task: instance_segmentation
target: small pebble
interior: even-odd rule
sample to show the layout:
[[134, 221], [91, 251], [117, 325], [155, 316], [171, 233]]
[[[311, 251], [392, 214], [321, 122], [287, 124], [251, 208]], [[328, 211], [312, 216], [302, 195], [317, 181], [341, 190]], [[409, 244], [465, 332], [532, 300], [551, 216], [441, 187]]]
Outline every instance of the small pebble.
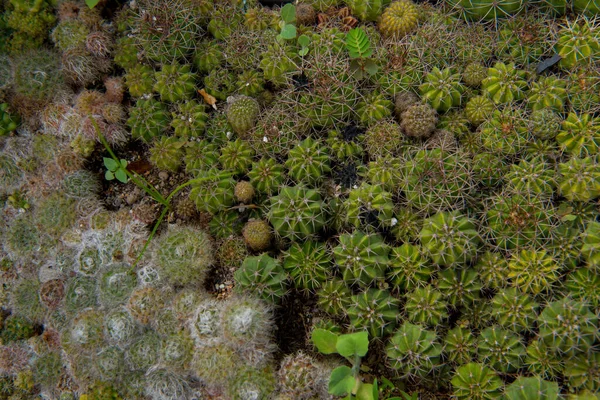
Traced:
[[160, 172], [159, 173], [159, 178], [164, 181], [168, 179], [169, 175], [166, 171], [162, 171]]
[[126, 198], [126, 201], [128, 205], [132, 205], [138, 201], [139, 196], [137, 193], [133, 192], [131, 193], [129, 193]]

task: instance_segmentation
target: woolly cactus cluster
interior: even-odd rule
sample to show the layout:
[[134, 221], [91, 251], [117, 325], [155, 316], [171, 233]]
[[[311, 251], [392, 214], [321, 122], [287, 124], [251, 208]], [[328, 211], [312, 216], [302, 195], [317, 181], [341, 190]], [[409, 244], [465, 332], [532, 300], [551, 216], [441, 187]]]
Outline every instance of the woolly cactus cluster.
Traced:
[[[178, 0], [138, 1], [120, 5], [102, 1], [93, 8], [72, 1], [7, 0], [0, 9], [0, 91], [0, 398], [176, 400], [185, 399], [330, 399], [335, 395], [372, 399], [376, 378], [380, 397], [481, 399], [594, 398], [600, 390], [598, 342], [600, 224], [597, 220], [600, 185], [599, 9], [594, 1], [450, 0], [436, 5], [400, 0], [311, 0], [270, 9], [254, 1]], [[330, 333], [327, 353], [350, 354], [342, 339], [333, 346], [330, 339], [348, 333], [371, 339], [361, 358], [318, 355], [307, 339], [312, 331], [325, 336]], [[348, 370], [352, 381], [337, 379]]]

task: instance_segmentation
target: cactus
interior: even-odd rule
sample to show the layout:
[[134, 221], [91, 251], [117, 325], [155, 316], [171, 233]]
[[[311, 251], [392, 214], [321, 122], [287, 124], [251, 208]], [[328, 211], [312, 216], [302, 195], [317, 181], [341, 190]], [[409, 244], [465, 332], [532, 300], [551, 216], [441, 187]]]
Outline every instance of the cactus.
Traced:
[[318, 192], [314, 190], [305, 188], [300, 186], [291, 187], [287, 186], [280, 189], [279, 196], [275, 196], [270, 199], [270, 207], [268, 213], [268, 218], [277, 233], [284, 238], [295, 240], [309, 239], [317, 234], [325, 225], [325, 214], [324, 205]]
[[58, 382], [63, 363], [59, 352], [48, 352], [37, 357], [33, 363], [33, 375], [36, 383], [40, 383], [43, 387], [51, 388], [55, 386]]
[[98, 288], [100, 301], [103, 305], [111, 307], [126, 301], [137, 284], [137, 278], [136, 274], [132, 272], [130, 266], [127, 264], [113, 264], [104, 267], [104, 270], [99, 279], [99, 283]]
[[597, 269], [600, 264], [600, 255], [598, 251], [600, 247], [600, 223], [595, 221], [590, 221], [587, 226], [586, 230], [582, 235], [582, 242], [581, 253], [586, 261], [589, 267]]
[[251, 183], [256, 190], [267, 195], [272, 194], [279, 187], [283, 184], [285, 178], [283, 166], [277, 163], [275, 159], [262, 157], [261, 160], [252, 164], [252, 168], [248, 174]]
[[366, 234], [358, 230], [351, 234], [342, 234], [339, 239], [339, 245], [333, 249], [334, 258], [336, 262], [340, 267], [345, 281], [356, 283], [362, 287], [366, 287], [370, 285], [374, 282], [383, 280], [385, 270], [389, 263], [388, 254], [389, 250], [379, 235], [375, 234]]
[[198, 181], [191, 185], [190, 199], [194, 201], [199, 210], [205, 211], [214, 214], [234, 205], [235, 201], [234, 190], [236, 181], [232, 178], [223, 174], [218, 170], [198, 171], [197, 177], [204, 180]]
[[502, 382], [495, 372], [484, 365], [479, 363], [468, 363], [457, 368], [454, 376], [451, 381], [453, 388], [453, 394], [457, 399], [464, 400], [470, 399], [475, 400], [488, 400], [500, 398], [501, 394]]
[[559, 270], [560, 266], [554, 259], [543, 250], [534, 250], [524, 249], [518, 253], [514, 253], [512, 258], [509, 262], [508, 269], [508, 278], [512, 280], [513, 285], [525, 293], [536, 295], [548, 292], [552, 289], [553, 284], [560, 278]]
[[133, 370], [146, 370], [150, 367], [156, 364], [159, 358], [158, 352], [160, 348], [161, 340], [159, 336], [155, 333], [151, 331], [139, 336], [127, 349], [126, 354], [126, 359], [129, 367]]
[[395, 369], [403, 376], [411, 378], [424, 378], [439, 367], [440, 356], [442, 349], [438, 342], [434, 331], [428, 331], [417, 325], [405, 322], [394, 334], [386, 347], [386, 355], [391, 368]]
[[329, 165], [329, 156], [326, 148], [321, 142], [308, 138], [301, 142], [289, 152], [288, 158], [285, 164], [289, 171], [289, 175], [295, 182], [310, 185], [315, 185], [321, 180], [323, 175], [327, 174], [331, 169]]
[[105, 331], [107, 340], [113, 342], [118, 345], [123, 346], [127, 344], [135, 338], [137, 331], [135, 322], [132, 316], [124, 309], [118, 309], [105, 316], [104, 321]]
[[274, 392], [275, 387], [274, 376], [272, 372], [269, 368], [259, 369], [246, 367], [240, 371], [230, 383], [228, 390], [228, 394], [232, 400], [259, 399], [264, 399]]
[[273, 236], [272, 229], [266, 221], [260, 220], [250, 220], [244, 227], [242, 233], [245, 242], [253, 251], [264, 251], [270, 247]]
[[517, 164], [511, 165], [506, 177], [509, 189], [517, 193], [531, 193], [542, 196], [546, 195], [548, 196], [552, 194], [555, 186], [554, 171], [544, 160], [535, 157], [530, 160], [522, 160]]
[[422, 250], [419, 246], [408, 243], [404, 243], [401, 247], [391, 248], [389, 269], [386, 275], [387, 279], [394, 285], [403, 290], [407, 290], [416, 286], [417, 288], [426, 286], [429, 279], [435, 270], [429, 259], [425, 257]]
[[131, 133], [134, 138], [139, 138], [146, 142], [150, 142], [155, 137], [159, 136], [167, 130], [170, 122], [168, 112], [164, 104], [152, 99], [147, 100], [138, 100], [133, 108], [130, 109], [130, 118], [126, 121], [131, 129]]
[[186, 332], [179, 332], [174, 334], [173, 334], [164, 339], [160, 351], [161, 359], [173, 369], [187, 369], [191, 360], [194, 348], [194, 343]]
[[327, 388], [326, 371], [326, 367], [322, 365], [310, 356], [300, 351], [285, 357], [281, 362], [277, 375], [277, 385], [279, 393], [286, 396], [299, 399], [308, 399], [326, 392]]
[[531, 109], [535, 111], [546, 108], [559, 112], [563, 111], [567, 96], [566, 85], [566, 81], [554, 76], [543, 76], [531, 84], [527, 100]]
[[487, 120], [492, 116], [495, 109], [494, 103], [486, 96], [475, 96], [468, 100], [465, 106], [465, 114], [470, 123], [475, 126], [479, 126], [479, 125]]
[[466, 65], [462, 73], [462, 80], [467, 86], [476, 88], [480, 86], [482, 82], [487, 76], [487, 68], [480, 63], [476, 62], [473, 62]]
[[387, 192], [380, 186], [371, 185], [363, 182], [360, 186], [350, 191], [348, 199], [345, 203], [345, 207], [347, 211], [346, 219], [348, 223], [353, 225], [357, 228], [361, 228], [367, 230], [374, 230], [381, 225], [388, 226], [392, 226], [393, 205], [391, 193]]
[[561, 374], [564, 367], [564, 364], [562, 360], [556, 357], [552, 356], [552, 351], [542, 339], [536, 337], [528, 346], [526, 350], [527, 354], [525, 360], [529, 372], [540, 376], [545, 379], [552, 379]]
[[578, 115], [574, 113], [569, 113], [568, 117], [562, 124], [562, 129], [556, 137], [557, 142], [566, 150], [574, 156], [585, 157], [589, 155], [594, 155], [599, 153], [600, 149], [600, 122], [591, 115], [586, 113]]
[[110, 70], [110, 62], [106, 59], [94, 56], [86, 49], [81, 47], [78, 47], [65, 51], [62, 56], [62, 71], [66, 81], [77, 86], [87, 86], [95, 83], [106, 73]]
[[150, 323], [164, 306], [165, 302], [164, 294], [159, 289], [151, 287], [136, 289], [131, 295], [127, 305], [130, 312], [135, 319], [142, 324], [146, 324]]
[[210, 267], [214, 261], [214, 252], [210, 237], [207, 233], [199, 229], [195, 229], [190, 227], [172, 227], [157, 240], [153, 243], [154, 248], [152, 257], [161, 272], [161, 276], [173, 285], [178, 285], [182, 286], [192, 284], [202, 284], [207, 274]]
[[539, 336], [549, 348], [550, 350], [559, 354], [563, 354], [568, 357], [587, 352], [592, 346], [598, 335], [597, 327], [598, 317], [590, 311], [585, 302], [577, 301], [566, 297], [550, 303], [546, 306], [537, 319], [539, 330]]
[[27, 339], [36, 335], [35, 325], [27, 318], [17, 315], [12, 315], [3, 320], [3, 327], [0, 333], [1, 338], [3, 343], [8, 343], [12, 341], [17, 341]]
[[224, 101], [235, 91], [235, 75], [227, 69], [223, 68], [216, 69], [213, 69], [208, 75], [204, 77], [203, 81], [206, 91], [210, 95], [214, 96], [217, 100]]
[[525, 7], [525, 0], [507, 0], [499, 2], [495, 2], [490, 0], [453, 0], [449, 3], [457, 8], [462, 9], [468, 19], [473, 20], [479, 20], [496, 21], [500, 19], [509, 17], [518, 14]]
[[20, 123], [20, 118], [18, 114], [14, 114], [11, 112], [9, 104], [5, 103], [0, 103], [0, 136], [8, 136], [12, 132], [17, 129]]
[[349, 7], [353, 15], [357, 17], [362, 21], [376, 21], [382, 13], [385, 8], [390, 4], [390, 0], [373, 0], [369, 1], [345, 0], [346, 5]]
[[145, 385], [144, 390], [145, 394], [152, 400], [174, 400], [187, 398], [189, 395], [189, 385], [185, 378], [169, 369], [163, 368], [156, 368], [147, 372], [146, 379], [147, 384]]
[[237, 135], [245, 135], [255, 126], [259, 112], [259, 105], [257, 101], [251, 97], [240, 95], [228, 99], [228, 104], [226, 112], [227, 116], [227, 120]]
[[497, 104], [504, 104], [524, 99], [527, 88], [527, 75], [526, 71], [516, 69], [514, 63], [505, 64], [501, 62], [497, 62], [493, 67], [488, 69], [488, 77], [482, 81], [482, 89], [491, 96], [491, 99]]
[[452, 209], [470, 197], [474, 185], [471, 166], [466, 154], [459, 152], [451, 152], [439, 148], [430, 150], [420, 150], [405, 163], [403, 170], [403, 182], [401, 188], [410, 206], [419, 211], [433, 212], [443, 209]]
[[250, 204], [255, 194], [255, 190], [251, 183], [247, 181], [239, 181], [236, 185], [234, 190], [234, 194], [238, 201], [244, 204]]
[[597, 92], [597, 88], [600, 83], [600, 78], [595, 76], [589, 68], [585, 66], [575, 71], [571, 72], [567, 78], [569, 82], [568, 89], [569, 102], [573, 110], [579, 112], [592, 112], [596, 110], [597, 106], [600, 102], [600, 97]]
[[357, 105], [356, 111], [360, 122], [363, 126], [370, 126], [381, 120], [390, 117], [392, 113], [392, 102], [388, 100], [384, 94], [371, 94], [365, 96]]
[[509, 288], [498, 292], [491, 301], [491, 313], [498, 325], [503, 328], [508, 329], [514, 332], [530, 331], [534, 325], [537, 315], [538, 304], [527, 294], [522, 292], [515, 288]]
[[470, 329], [464, 328], [458, 326], [448, 331], [443, 342], [443, 348], [444, 354], [448, 357], [451, 362], [461, 365], [467, 364], [475, 358], [477, 350], [476, 339]]
[[237, 174], [242, 174], [248, 172], [252, 163], [252, 159], [254, 155], [254, 150], [245, 142], [237, 138], [235, 141], [228, 142], [221, 150], [221, 154], [219, 160], [225, 171], [231, 171]]
[[71, 227], [76, 219], [75, 201], [67, 197], [61, 192], [54, 192], [42, 201], [38, 206], [36, 213], [36, 223], [46, 232], [54, 236], [60, 236], [66, 230]]
[[204, 105], [201, 104], [193, 100], [177, 104], [176, 111], [171, 113], [172, 117], [171, 124], [175, 135], [184, 138], [201, 137], [205, 129], [206, 123], [208, 119], [208, 115], [206, 114]]
[[399, 304], [398, 300], [392, 297], [388, 291], [377, 289], [368, 289], [352, 297], [346, 311], [351, 323], [352, 330], [364, 330], [368, 331], [371, 337], [382, 337], [391, 331], [395, 326], [398, 319], [398, 310]]
[[442, 293], [449, 304], [455, 307], [459, 305], [470, 307], [479, 299], [479, 294], [482, 286], [477, 273], [472, 269], [454, 270], [450, 268], [438, 273], [437, 283], [437, 289]]
[[60, 22], [52, 31], [51, 36], [52, 40], [60, 51], [65, 51], [77, 47], [82, 46], [86, 43], [86, 38], [90, 32], [89, 28], [80, 20], [72, 19], [74, 20], [65, 20]]
[[399, 0], [391, 3], [384, 11], [378, 24], [379, 29], [382, 35], [386, 37], [395, 37], [400, 38], [410, 33], [415, 30], [419, 21], [419, 12], [417, 6], [410, 0]]
[[192, 335], [198, 344], [206, 344], [214, 341], [218, 342], [221, 325], [221, 316], [222, 308], [221, 304], [214, 300], [210, 299], [201, 302], [196, 308], [189, 322]]
[[108, 380], [117, 378], [123, 374], [125, 369], [124, 366], [124, 353], [119, 347], [114, 346], [112, 347], [107, 347], [100, 350], [95, 357], [95, 365], [101, 377]]
[[5, 232], [3, 232], [4, 244], [4, 249], [14, 257], [23, 257], [27, 258], [32, 256], [37, 250], [38, 252], [42, 240], [39, 232], [32, 220], [26, 216], [15, 219]]
[[309, 291], [316, 291], [329, 279], [332, 260], [327, 248], [322, 244], [315, 242], [309, 241], [302, 244], [294, 243], [290, 249], [285, 254], [283, 266], [288, 272], [297, 287]]
[[600, 42], [597, 31], [598, 29], [597, 23], [584, 17], [582, 17], [572, 22], [567, 22], [558, 33], [559, 37], [554, 50], [562, 57], [558, 66], [566, 70], [592, 62], [598, 59], [600, 55]]
[[224, 58], [222, 46], [219, 41], [203, 41], [197, 45], [193, 58], [193, 63], [200, 73], [209, 73], [209, 72], [217, 69], [223, 62]]
[[154, 86], [155, 78], [154, 70], [148, 66], [140, 64], [135, 64], [135, 65], [127, 69], [125, 76], [125, 81], [131, 96], [139, 98], [151, 94]]
[[519, 109], [506, 107], [504, 110], [495, 110], [491, 117], [480, 126], [480, 136], [483, 142], [485, 149], [491, 152], [500, 152], [505, 155], [514, 155], [523, 150], [527, 143], [528, 137], [528, 131], [524, 113]]
[[385, 191], [392, 192], [396, 192], [398, 187], [400, 186], [401, 174], [400, 174], [402, 163], [400, 159], [392, 156], [382, 156], [369, 163], [368, 168], [365, 174], [369, 182], [373, 185], [380, 186]]
[[279, 302], [286, 292], [286, 287], [287, 275], [279, 262], [266, 254], [258, 256], [251, 256], [246, 258], [239, 269], [234, 274], [237, 289], [252, 293], [265, 300], [275, 303]]
[[512, 383], [505, 388], [503, 399], [510, 400], [559, 400], [559, 388], [557, 382], [550, 382], [542, 380], [540, 377], [519, 377]]
[[430, 284], [421, 288], [417, 288], [406, 294], [406, 299], [405, 310], [408, 316], [408, 321], [418, 324], [422, 324], [430, 326], [435, 326], [439, 324], [448, 317], [447, 304], [442, 298], [442, 293], [435, 289]]
[[185, 153], [184, 160], [186, 168], [186, 172], [190, 173], [207, 170], [217, 164], [219, 155], [218, 146], [205, 140], [199, 141], [189, 141], [185, 147]]
[[350, 300], [352, 293], [343, 280], [334, 277], [332, 280], [326, 281], [318, 291], [317, 293], [318, 297], [318, 304], [321, 309], [332, 316], [336, 316], [345, 313], [348, 308], [351, 304]]
[[421, 138], [425, 138], [431, 135], [435, 128], [438, 121], [437, 112], [429, 104], [416, 104], [408, 107], [401, 115], [401, 125], [402, 130], [407, 136]]
[[186, 143], [175, 137], [169, 137], [163, 136], [155, 140], [151, 149], [150, 150], [150, 160], [158, 169], [174, 172], [178, 171], [185, 151], [182, 148]]
[[104, 332], [103, 320], [101, 312], [92, 309], [81, 312], [77, 315], [70, 326], [68, 333], [68, 343], [85, 349], [96, 349], [101, 346], [104, 340]]
[[174, 103], [174, 102], [190, 100], [195, 92], [195, 85], [196, 75], [191, 70], [189, 65], [181, 65], [177, 63], [167, 65], [163, 65], [161, 70], [155, 73], [155, 82], [153, 88], [155, 92], [159, 93], [161, 100], [164, 101]]
[[444, 70], [434, 67], [432, 71], [425, 76], [425, 81], [419, 88], [421, 96], [431, 104], [433, 108], [440, 112], [444, 112], [453, 107], [461, 106], [462, 96], [464, 92], [464, 87], [460, 82], [461, 79], [460, 74], [456, 73], [450, 68], [445, 68]]
[[595, 393], [596, 393], [600, 387], [600, 383], [598, 381], [599, 376], [598, 369], [600, 366], [600, 353], [591, 351], [586, 354], [581, 354], [573, 358], [566, 361], [564, 374], [568, 381], [568, 386], [570, 390], [577, 389], [586, 389]]
[[57, 54], [49, 50], [41, 49], [32, 51], [23, 54], [13, 60], [14, 81], [14, 88], [17, 93], [33, 100], [44, 100], [49, 99], [62, 90], [64, 83], [63, 76], [60, 72], [61, 62]]
[[379, 157], [389, 155], [398, 154], [407, 143], [406, 139], [402, 134], [401, 128], [395, 121], [385, 119], [379, 122], [369, 128], [364, 135], [363, 147], [373, 160]]
[[437, 264], [446, 266], [467, 263], [476, 253], [480, 240], [474, 224], [469, 218], [462, 216], [456, 211], [450, 213], [446, 212], [440, 212], [425, 220], [423, 227], [420, 233], [420, 239], [423, 246], [427, 251], [432, 260]]
[[[224, 306], [222, 314], [222, 334], [227, 343], [240, 351], [242, 355], [246, 352], [260, 351], [259, 347], [267, 346], [272, 334], [273, 320], [272, 311], [268, 304], [254, 297], [247, 297], [241, 296], [230, 299]], [[262, 354], [265, 356], [269, 354]]]
[[198, 377], [208, 385], [213, 386], [225, 386], [229, 380], [238, 373], [243, 361], [233, 348], [220, 342], [213, 343], [204, 343], [196, 348], [193, 360], [193, 369], [196, 373]]
[[82, 277], [75, 277], [68, 282], [65, 299], [66, 311], [71, 313], [75, 313], [95, 305], [97, 301], [97, 295], [96, 282], [94, 278]]

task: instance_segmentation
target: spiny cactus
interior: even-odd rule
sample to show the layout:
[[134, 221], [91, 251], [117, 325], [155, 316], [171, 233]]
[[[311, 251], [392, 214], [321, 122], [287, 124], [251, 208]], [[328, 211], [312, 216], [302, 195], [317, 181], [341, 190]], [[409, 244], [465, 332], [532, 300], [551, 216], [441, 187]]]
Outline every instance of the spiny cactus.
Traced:
[[559, 64], [562, 68], [568, 70], [576, 66], [588, 63], [597, 60], [600, 55], [600, 40], [597, 33], [598, 27], [596, 22], [585, 17], [581, 17], [574, 21], [570, 22], [563, 26], [559, 33], [559, 37], [555, 47], [556, 52], [562, 57]]
[[356, 295], [352, 296], [346, 312], [350, 320], [351, 325], [354, 330], [367, 330], [372, 337], [381, 337], [388, 333], [395, 327], [398, 316], [398, 309], [399, 303], [397, 299], [393, 298], [388, 291], [377, 289], [368, 289], [363, 292]]
[[252, 250], [261, 251], [268, 249], [270, 247], [273, 236], [272, 229], [266, 221], [260, 220], [250, 220], [244, 227], [242, 232], [245, 242]]
[[258, 256], [251, 256], [246, 258], [239, 269], [234, 274], [238, 289], [252, 293], [265, 300], [276, 303], [286, 294], [286, 287], [287, 275], [279, 262], [266, 254]]
[[317, 191], [300, 186], [281, 188], [279, 195], [270, 198], [270, 207], [268, 213], [268, 218], [277, 233], [283, 237], [291, 240], [304, 239], [309, 239], [318, 233], [325, 225], [325, 210], [321, 197]]
[[421, 138], [429, 137], [435, 128], [438, 121], [437, 112], [428, 104], [422, 104], [418, 103], [408, 107], [401, 115], [401, 123], [400, 125], [403, 131], [407, 136]]
[[568, 117], [562, 123], [562, 128], [556, 137], [557, 142], [566, 150], [574, 156], [585, 157], [589, 155], [595, 155], [599, 153], [600, 149], [600, 121], [589, 114], [585, 113], [583, 114], [569, 113]]
[[555, 185], [554, 170], [542, 159], [535, 157], [530, 160], [522, 160], [517, 164], [512, 164], [506, 178], [510, 189], [518, 193], [533, 193], [541, 196], [545, 195], [550, 196], [553, 192]]
[[582, 243], [581, 252], [586, 260], [589, 267], [597, 269], [600, 264], [600, 223], [595, 221], [590, 221], [586, 229], [582, 235]]
[[12, 132], [18, 127], [20, 123], [20, 119], [19, 115], [12, 112], [8, 103], [0, 103], [0, 136], [8, 136]]
[[321, 287], [329, 278], [332, 260], [328, 250], [324, 245], [316, 242], [308, 241], [301, 245], [296, 243], [286, 252], [283, 266], [288, 272], [297, 287], [310, 291], [314, 291]]
[[157, 362], [159, 358], [158, 352], [160, 348], [160, 337], [155, 332], [149, 331], [142, 335], [138, 336], [134, 342], [128, 347], [126, 354], [126, 359], [131, 369], [136, 370], [146, 370]]
[[254, 154], [254, 150], [245, 142], [237, 138], [235, 141], [228, 142], [221, 150], [221, 156], [219, 157], [219, 161], [223, 167], [223, 170], [227, 171], [231, 171], [238, 174], [246, 173], [250, 168]]
[[478, 126], [492, 116], [495, 109], [494, 103], [486, 96], [475, 96], [468, 100], [465, 106], [465, 114], [471, 124]]
[[250, 353], [260, 351], [262, 347], [267, 352], [261, 356], [268, 356], [269, 351], [265, 347], [270, 340], [272, 332], [273, 322], [272, 310], [265, 302], [254, 297], [237, 296], [229, 300], [224, 306], [222, 314], [222, 333], [225, 340], [243, 355], [245, 351]]
[[598, 369], [600, 366], [600, 354], [596, 351], [591, 351], [586, 354], [581, 354], [573, 358], [566, 361], [564, 374], [568, 380], [568, 385], [571, 390], [576, 389], [586, 389], [596, 394], [600, 386], [599, 380], [600, 376]]
[[201, 137], [204, 132], [208, 116], [205, 111], [205, 106], [193, 100], [177, 104], [176, 110], [171, 113], [172, 116], [171, 125], [176, 136], [187, 138], [194, 137]]
[[164, 308], [165, 302], [164, 293], [159, 289], [151, 287], [150, 287], [136, 289], [130, 296], [127, 306], [129, 311], [136, 320], [142, 324], [149, 324], [158, 314]]
[[461, 79], [460, 74], [456, 73], [450, 68], [445, 68], [444, 70], [434, 67], [432, 71], [425, 76], [425, 81], [420, 87], [421, 96], [429, 102], [433, 108], [440, 112], [444, 112], [453, 107], [457, 107], [461, 105], [462, 95], [464, 91], [464, 87], [460, 81]]
[[559, 398], [559, 388], [557, 383], [542, 380], [540, 377], [519, 377], [512, 383], [505, 388], [504, 397], [507, 400], [558, 400]]
[[370, 127], [365, 133], [363, 143], [364, 149], [369, 155], [372, 160], [382, 156], [393, 155], [400, 153], [407, 143], [406, 139], [403, 135], [400, 127], [395, 121], [384, 119]]
[[318, 303], [319, 307], [332, 316], [336, 316], [345, 313], [351, 303], [350, 298], [351, 300], [352, 293], [344, 281], [338, 278], [333, 278], [332, 280], [326, 281], [318, 291], [317, 293], [318, 297]]
[[17, 341], [29, 338], [36, 335], [35, 327], [33, 323], [28, 319], [24, 317], [17, 315], [11, 315], [4, 320], [2, 330], [0, 333], [3, 343], [8, 343], [12, 341]]
[[504, 328], [509, 329], [514, 332], [530, 331], [534, 325], [537, 315], [537, 310], [539, 306], [528, 294], [521, 292], [515, 288], [508, 288], [497, 293], [492, 300], [491, 305], [491, 313], [498, 325]]
[[438, 342], [434, 331], [428, 331], [417, 325], [405, 322], [395, 333], [386, 347], [386, 355], [391, 367], [404, 376], [411, 378], [424, 378], [435, 370], [438, 366], [442, 349]]
[[474, 224], [470, 219], [455, 211], [450, 213], [444, 212], [440, 212], [429, 218], [424, 221], [423, 228], [420, 233], [420, 240], [423, 246], [427, 251], [429, 255], [435, 263], [446, 266], [467, 263], [476, 253], [480, 240]]
[[468, 363], [457, 368], [455, 373], [451, 381], [453, 388], [453, 394], [457, 399], [464, 400], [470, 399], [475, 400], [489, 400], [501, 398], [502, 381], [493, 370], [480, 363]]
[[471, 362], [475, 358], [477, 351], [477, 343], [476, 338], [470, 329], [458, 326], [448, 331], [443, 342], [443, 348], [444, 354], [448, 357], [451, 362], [461, 365]]
[[523, 99], [528, 86], [526, 81], [527, 75], [525, 71], [520, 70], [515, 67], [514, 63], [505, 64], [501, 62], [497, 62], [493, 67], [488, 69], [488, 77], [482, 81], [482, 87], [484, 91], [490, 95], [493, 101], [497, 104], [509, 103]]
[[422, 288], [418, 288], [406, 294], [406, 299], [405, 310], [408, 316], [409, 321], [419, 324], [423, 324], [429, 326], [435, 326], [440, 324], [440, 322], [448, 317], [447, 304], [443, 299], [442, 293], [437, 290], [430, 285], [427, 285]]
[[107, 340], [119, 345], [123, 345], [127, 344], [135, 338], [137, 332], [137, 328], [133, 317], [124, 308], [120, 308], [106, 315], [104, 319], [104, 323]]
[[393, 223], [393, 205], [391, 193], [387, 192], [379, 185], [371, 185], [363, 182], [359, 187], [352, 189], [346, 202], [345, 207], [347, 212], [346, 219], [348, 223], [358, 228], [366, 230], [375, 230], [380, 226], [391, 226]]
[[564, 108], [567, 96], [566, 87], [566, 82], [559, 78], [552, 76], [546, 76], [544, 77], [540, 77], [537, 81], [532, 83], [529, 91], [527, 100], [531, 109], [535, 111], [544, 108], [549, 108], [560, 113]]
[[248, 175], [250, 181], [257, 191], [267, 194], [271, 194], [283, 184], [285, 178], [284, 171], [284, 167], [276, 162], [273, 158], [262, 158], [257, 162], [253, 162], [252, 167]]
[[402, 0], [394, 2], [384, 10], [378, 25], [379, 29], [383, 36], [400, 38], [412, 32], [417, 26], [419, 19], [419, 12], [417, 7], [411, 0]]
[[389, 250], [381, 237], [377, 234], [366, 234], [358, 230], [351, 234], [342, 234], [339, 238], [339, 245], [333, 249], [334, 258], [336, 262], [340, 267], [345, 281], [356, 283], [365, 288], [375, 282], [383, 280], [385, 270], [389, 262], [388, 254]]
[[165, 132], [169, 125], [170, 121], [168, 112], [164, 104], [152, 99], [137, 101], [135, 106], [130, 109], [130, 118], [126, 121], [131, 129], [131, 133], [133, 137], [141, 139], [148, 142]]
[[460, 306], [471, 307], [479, 298], [479, 294], [482, 286], [479, 279], [477, 272], [472, 269], [456, 270], [450, 268], [438, 273], [436, 285], [438, 290], [443, 294], [445, 299], [453, 306]]
[[124, 263], [122, 264], [112, 264], [105, 267], [99, 278], [98, 290], [99, 294], [99, 299], [102, 304], [109, 307], [122, 303], [126, 301], [137, 284], [137, 275], [133, 272], [128, 264]]
[[564, 364], [562, 360], [554, 356], [550, 356], [552, 352], [551, 348], [541, 339], [538, 337], [531, 341], [527, 347], [526, 352], [525, 362], [527, 366], [527, 369], [530, 373], [538, 375], [545, 379], [552, 379], [561, 374], [564, 368]]
[[514, 252], [508, 266], [508, 278], [512, 280], [513, 285], [525, 293], [529, 293], [536, 295], [549, 292], [554, 284], [560, 277], [560, 265], [549, 255], [543, 250], [524, 249], [519, 252]]
[[287, 160], [285, 164], [289, 172], [289, 176], [297, 183], [303, 183], [309, 185], [314, 185], [321, 181], [323, 176], [331, 170], [327, 148], [322, 143], [311, 138], [307, 138], [290, 150]]
[[246, 134], [255, 126], [259, 112], [259, 103], [254, 99], [247, 96], [240, 95], [238, 96], [232, 97], [227, 100], [228, 105], [226, 111], [227, 119], [236, 134], [242, 135]]
[[230, 174], [225, 174], [218, 170], [215, 169], [206, 171], [198, 171], [197, 177], [203, 180], [194, 182], [191, 186], [190, 199], [194, 201], [199, 210], [207, 211], [213, 214], [226, 208], [233, 206], [235, 202], [234, 190], [235, 186], [235, 180], [228, 175]]
[[186, 143], [176, 137], [170, 137], [162, 136], [154, 141], [150, 151], [150, 160], [158, 169], [174, 172], [178, 172], [184, 153], [183, 147]]
[[425, 255], [421, 247], [409, 243], [405, 243], [399, 247], [391, 248], [390, 257], [389, 269], [386, 275], [387, 279], [393, 284], [403, 290], [407, 290], [414, 287], [422, 287], [426, 286], [429, 279], [436, 269]]
[[370, 94], [358, 103], [356, 111], [360, 122], [363, 126], [370, 126], [380, 120], [390, 117], [392, 113], [392, 102], [386, 98], [385, 94]]

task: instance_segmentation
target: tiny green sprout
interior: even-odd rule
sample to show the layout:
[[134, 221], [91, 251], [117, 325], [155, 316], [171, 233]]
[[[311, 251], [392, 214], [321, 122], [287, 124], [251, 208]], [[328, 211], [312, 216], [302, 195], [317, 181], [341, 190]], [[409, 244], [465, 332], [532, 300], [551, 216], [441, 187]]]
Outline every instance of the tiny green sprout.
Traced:
[[366, 75], [373, 76], [378, 72], [379, 67], [375, 61], [370, 58], [372, 56], [373, 52], [369, 38], [362, 28], [354, 28], [347, 33], [345, 41], [345, 45], [351, 59], [351, 63], [350, 66], [358, 79], [362, 79]]
[[106, 180], [111, 180], [116, 179], [123, 183], [127, 183], [129, 179], [126, 172], [126, 168], [128, 163], [126, 160], [122, 159], [118, 162], [112, 158], [103, 157], [105, 167], [107, 168], [105, 175]]
[[278, 41], [288, 40], [292, 40], [296, 38], [297, 34], [297, 30], [294, 24], [296, 19], [296, 7], [292, 4], [286, 4], [281, 10], [281, 20], [279, 24], [281, 30], [279, 35], [277, 37]]
[[299, 36], [298, 39], [298, 43], [301, 47], [301, 48], [298, 53], [302, 57], [308, 54], [309, 50], [310, 38], [306, 35], [302, 34], [304, 35]]
[[86, 5], [91, 9], [92, 9], [98, 4], [100, 0], [85, 0]]
[[8, 197], [7, 202], [11, 205], [16, 209], [21, 210], [28, 210], [30, 207], [28, 200], [22, 192], [18, 191], [16, 191]]

